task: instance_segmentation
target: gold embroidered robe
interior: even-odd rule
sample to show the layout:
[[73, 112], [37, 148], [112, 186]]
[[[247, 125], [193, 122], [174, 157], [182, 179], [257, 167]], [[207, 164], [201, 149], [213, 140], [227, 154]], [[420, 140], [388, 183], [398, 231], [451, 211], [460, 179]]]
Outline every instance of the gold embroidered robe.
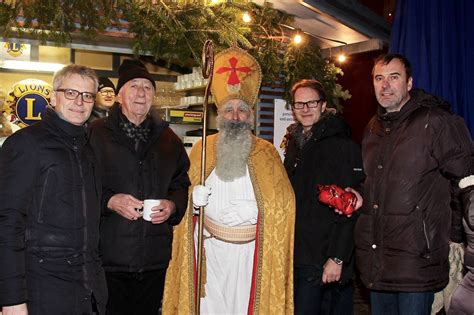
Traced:
[[[259, 210], [258, 219], [254, 270], [250, 302], [250, 314], [293, 314], [293, 250], [295, 215], [295, 199], [291, 184], [277, 152], [271, 143], [253, 136], [252, 150], [248, 162], [249, 172], [254, 189]], [[195, 146], [190, 155], [191, 165], [189, 176], [192, 183], [187, 213], [180, 224], [175, 227], [171, 262], [168, 268], [167, 272], [163, 302], [163, 315], [188, 314], [195, 314], [195, 266], [194, 241], [193, 237], [194, 229], [192, 205], [192, 187], [200, 182], [201, 149], [202, 145], [200, 141]], [[216, 142], [218, 134], [207, 137], [205, 178], [207, 178], [216, 165]]]

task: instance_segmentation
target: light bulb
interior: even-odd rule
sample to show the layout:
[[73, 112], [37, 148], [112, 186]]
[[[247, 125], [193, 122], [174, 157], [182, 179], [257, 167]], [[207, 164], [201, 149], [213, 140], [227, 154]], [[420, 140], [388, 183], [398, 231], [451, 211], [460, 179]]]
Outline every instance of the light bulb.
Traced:
[[346, 56], [343, 54], [342, 54], [338, 56], [338, 60], [341, 64], [342, 63], [346, 61]]
[[242, 18], [245, 23], [249, 23], [251, 20], [251, 16], [246, 12], [245, 12], [242, 17]]
[[296, 44], [300, 44], [302, 41], [302, 36], [300, 34], [296, 34], [293, 39], [294, 43]]

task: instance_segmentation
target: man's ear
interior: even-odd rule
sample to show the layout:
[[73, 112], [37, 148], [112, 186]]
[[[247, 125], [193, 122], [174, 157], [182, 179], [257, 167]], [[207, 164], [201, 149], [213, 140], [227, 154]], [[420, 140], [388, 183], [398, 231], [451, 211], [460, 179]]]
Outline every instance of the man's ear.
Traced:
[[55, 108], [57, 99], [57, 93], [54, 91], [52, 91], [50, 98], [50, 106], [53, 108]]
[[122, 104], [122, 94], [120, 90], [119, 92], [115, 97], [115, 102], [119, 102], [118, 103]]
[[407, 90], [410, 91], [412, 89], [413, 83], [413, 78], [411, 77], [408, 78], [407, 86]]
[[327, 105], [327, 101], [324, 101], [321, 106], [321, 112], [325, 112], [326, 110]]

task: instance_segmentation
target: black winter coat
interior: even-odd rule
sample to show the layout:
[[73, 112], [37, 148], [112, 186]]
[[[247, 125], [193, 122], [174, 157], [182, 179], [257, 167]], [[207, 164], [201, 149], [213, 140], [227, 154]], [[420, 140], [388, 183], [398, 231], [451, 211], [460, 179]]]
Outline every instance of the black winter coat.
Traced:
[[364, 186], [364, 203], [356, 227], [356, 259], [363, 283], [371, 289], [392, 291], [419, 292], [442, 289], [448, 282], [449, 263], [448, 259], [451, 218], [450, 206], [452, 185], [457, 185], [460, 179], [472, 174], [473, 162], [472, 142], [462, 119], [446, 110], [448, 105], [439, 99], [420, 90], [410, 91], [411, 98], [400, 111], [386, 114], [381, 107], [379, 112], [369, 123], [366, 129], [362, 145], [365, 171], [367, 176]]
[[97, 181], [100, 177], [95, 166], [96, 161], [90, 148], [87, 144], [85, 128], [70, 124], [62, 119], [51, 109], [46, 109], [42, 121], [21, 130], [9, 137], [0, 151], [0, 305], [16, 305], [26, 301], [29, 314], [92, 314], [91, 303], [91, 294], [95, 297], [101, 314], [105, 314], [107, 295], [105, 277], [98, 254], [100, 211], [100, 195], [101, 183]]
[[[168, 126], [166, 122], [159, 120], [153, 120], [151, 116], [147, 118], [151, 131], [146, 143], [135, 150], [133, 141], [128, 138], [119, 126], [120, 116], [120, 108], [117, 103], [111, 110], [107, 118], [94, 121], [91, 128], [91, 144], [97, 156], [103, 164], [103, 187], [104, 191], [100, 249], [105, 271], [136, 272], [151, 271], [167, 267], [171, 256], [171, 250], [173, 226], [180, 222], [185, 212], [187, 205], [188, 188], [190, 183], [187, 173], [189, 166], [189, 159], [181, 141]], [[118, 193], [130, 194], [140, 200], [151, 199], [165, 199], [172, 200], [176, 206], [176, 212], [165, 222], [161, 224], [156, 224], [143, 220], [131, 221], [124, 218], [106, 207], [111, 196]]]
[[329, 258], [336, 257], [344, 261], [341, 283], [353, 277], [354, 259], [353, 253], [354, 245], [353, 232], [357, 215], [357, 213], [350, 218], [336, 214], [334, 210], [318, 201], [319, 192], [316, 187], [317, 184], [336, 184], [343, 188], [360, 184], [364, 177], [360, 149], [359, 145], [351, 140], [349, 126], [339, 117], [328, 113], [320, 119], [312, 128], [312, 135], [300, 151], [298, 144], [298, 135], [303, 131], [300, 124], [290, 136], [284, 164], [294, 190], [296, 198], [296, 215], [294, 261], [294, 267], [307, 266], [316, 266], [320, 272], [317, 276], [322, 276], [322, 267]]

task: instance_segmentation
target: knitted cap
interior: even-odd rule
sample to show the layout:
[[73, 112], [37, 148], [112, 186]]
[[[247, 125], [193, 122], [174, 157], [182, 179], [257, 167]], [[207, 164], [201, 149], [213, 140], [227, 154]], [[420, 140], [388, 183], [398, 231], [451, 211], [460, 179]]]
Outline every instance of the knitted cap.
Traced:
[[125, 84], [129, 81], [137, 78], [141, 78], [148, 79], [156, 90], [156, 85], [154, 79], [148, 71], [144, 64], [140, 60], [134, 59], [125, 59], [120, 66], [118, 70], [119, 76], [116, 92], [118, 93], [123, 86]]
[[115, 87], [113, 83], [109, 78], [105, 77], [99, 77], [99, 82], [98, 91], [102, 90], [103, 88], [108, 87], [114, 89], [115, 92]]

